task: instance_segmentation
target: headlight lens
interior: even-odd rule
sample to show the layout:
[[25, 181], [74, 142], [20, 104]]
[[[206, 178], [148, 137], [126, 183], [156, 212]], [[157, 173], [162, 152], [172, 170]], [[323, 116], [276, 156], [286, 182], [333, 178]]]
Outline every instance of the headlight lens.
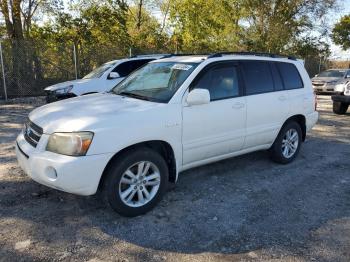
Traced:
[[46, 150], [49, 151], [60, 154], [72, 156], [82, 156], [86, 155], [92, 141], [93, 137], [93, 132], [74, 132], [72, 133], [54, 133], [50, 135]]
[[73, 87], [73, 85], [71, 85], [61, 88], [58, 89], [53, 92], [56, 92], [58, 94], [65, 94], [69, 92], [70, 92]]

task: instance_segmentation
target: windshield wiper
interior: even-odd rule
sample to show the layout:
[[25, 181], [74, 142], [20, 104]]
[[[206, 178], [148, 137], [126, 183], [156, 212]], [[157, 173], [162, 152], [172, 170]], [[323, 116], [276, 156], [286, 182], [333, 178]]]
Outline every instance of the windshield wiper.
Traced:
[[126, 96], [139, 99], [149, 101], [151, 101], [150, 98], [146, 97], [147, 96], [142, 96], [142, 95], [129, 92], [120, 92], [122, 93], [118, 93], [118, 95]]

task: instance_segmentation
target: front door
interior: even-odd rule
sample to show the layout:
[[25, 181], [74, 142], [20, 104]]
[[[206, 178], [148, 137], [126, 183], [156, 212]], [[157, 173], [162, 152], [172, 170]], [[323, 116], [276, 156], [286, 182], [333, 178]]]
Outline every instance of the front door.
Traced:
[[242, 96], [241, 83], [237, 66], [232, 62], [221, 62], [205, 67], [193, 82], [190, 87], [190, 91], [197, 88], [208, 89], [211, 99], [210, 103], [202, 105], [188, 106], [186, 103], [183, 108], [183, 164], [185, 165], [204, 160], [224, 155], [241, 150], [244, 143], [246, 122], [246, 99]]

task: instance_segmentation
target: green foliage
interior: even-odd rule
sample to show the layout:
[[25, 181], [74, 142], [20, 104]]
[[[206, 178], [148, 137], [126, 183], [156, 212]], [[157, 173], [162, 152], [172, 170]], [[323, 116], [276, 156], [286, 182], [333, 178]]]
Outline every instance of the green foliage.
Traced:
[[334, 43], [340, 45], [345, 50], [350, 48], [350, 15], [344, 15], [338, 23], [336, 23], [332, 31], [332, 40], [333, 38]]
[[240, 37], [242, 33], [243, 29], [239, 22], [244, 15], [244, 10], [242, 7], [242, 0], [232, 1], [225, 0], [221, 1], [211, 0], [175, 0], [171, 2], [170, 11], [170, 17], [174, 31], [174, 35], [176, 39], [177, 48], [185, 52], [209, 52], [219, 50], [234, 50], [241, 49]]
[[[4, 18], [4, 23], [0, 25], [0, 34], [5, 35], [9, 38], [5, 56], [10, 62], [13, 75], [13, 85], [17, 86], [21, 79], [36, 86], [43, 79], [53, 81], [74, 77], [74, 67], [73, 46], [76, 50], [78, 75], [83, 76], [93, 68], [107, 61], [128, 56], [131, 49], [132, 54], [161, 53], [208, 53], [218, 51], [251, 51], [293, 54], [300, 57], [318, 60], [320, 56], [325, 57], [329, 56], [329, 46], [320, 40], [328, 31], [322, 31], [316, 39], [314, 32], [321, 28], [325, 15], [335, 6], [335, 0], [221, 0], [72, 0], [68, 2], [61, 0], [0, 0], [0, 10]], [[350, 16], [345, 16], [334, 28], [332, 37], [335, 43], [342, 45], [344, 49], [350, 48]]]

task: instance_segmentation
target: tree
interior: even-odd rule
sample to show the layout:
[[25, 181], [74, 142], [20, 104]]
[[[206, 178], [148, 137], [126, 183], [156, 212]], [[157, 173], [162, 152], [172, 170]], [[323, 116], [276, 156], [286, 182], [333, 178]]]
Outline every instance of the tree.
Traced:
[[350, 47], [350, 15], [346, 15], [342, 17], [338, 23], [336, 23], [332, 31], [332, 39], [334, 43], [339, 45], [341, 46], [343, 50], [349, 49]]
[[172, 23], [173, 31], [173, 35], [176, 40], [178, 49], [185, 52], [199, 52], [197, 53], [219, 50], [232, 50], [241, 49], [240, 37], [243, 28], [239, 22], [244, 16], [244, 11], [242, 8], [243, 0], [224, 0], [220, 1], [212, 0], [173, 0], [170, 5], [170, 19]]
[[336, 5], [336, 0], [296, 0], [292, 1], [272, 0], [247, 0], [244, 4], [247, 16], [246, 20], [249, 24], [244, 39], [248, 50], [281, 53], [288, 52], [294, 42], [299, 40], [302, 35], [310, 35], [311, 31], [315, 31], [320, 23], [327, 13], [331, 9]]

